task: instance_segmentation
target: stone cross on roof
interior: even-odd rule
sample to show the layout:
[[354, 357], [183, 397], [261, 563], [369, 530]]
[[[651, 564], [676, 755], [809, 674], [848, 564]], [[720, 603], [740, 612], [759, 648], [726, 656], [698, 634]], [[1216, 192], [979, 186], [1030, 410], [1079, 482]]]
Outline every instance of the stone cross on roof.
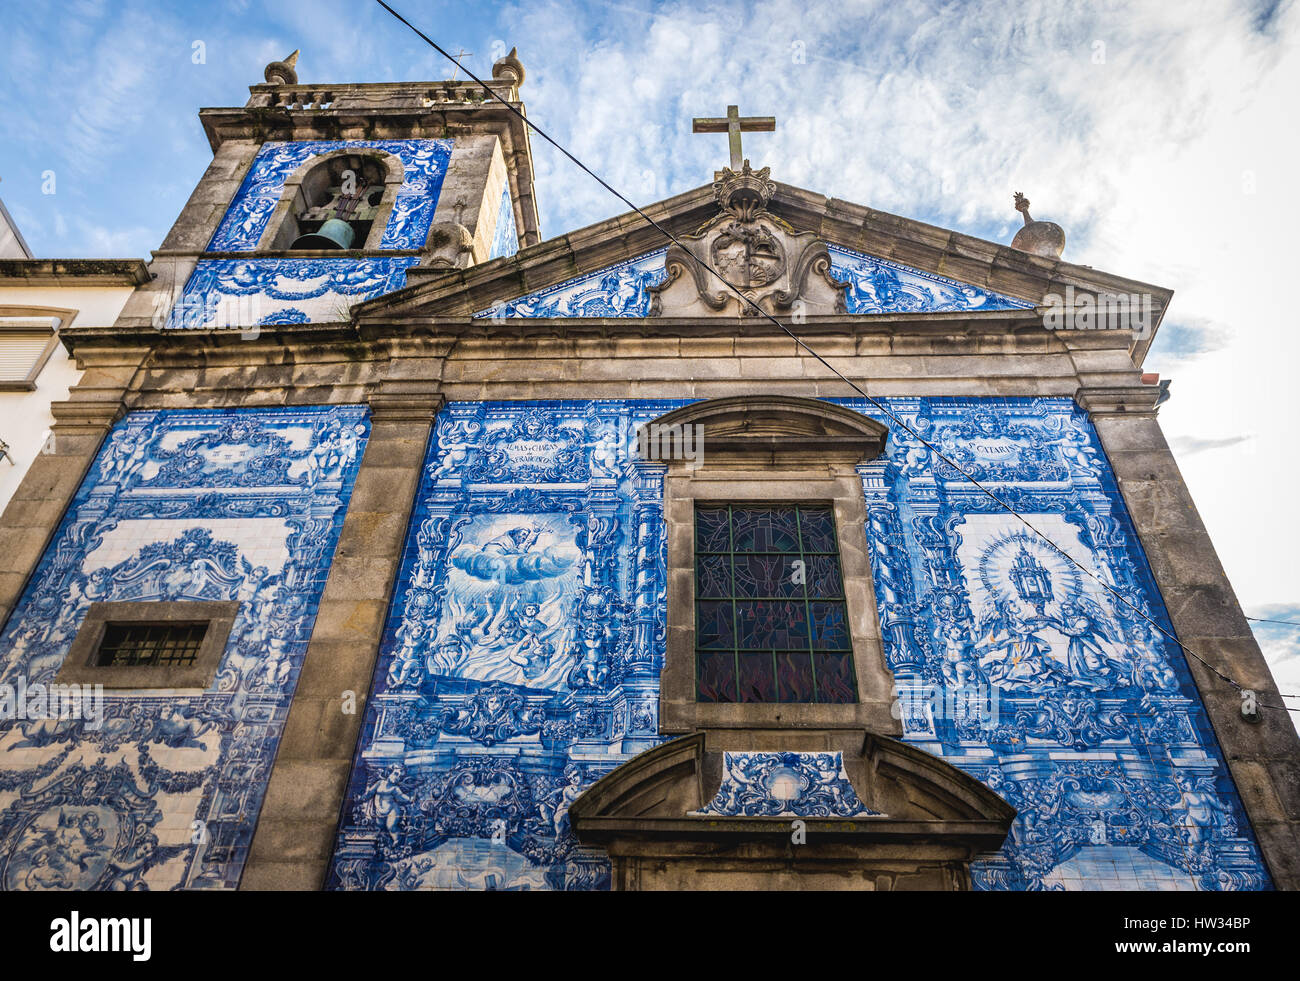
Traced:
[[741, 132], [771, 132], [775, 130], [775, 117], [740, 117], [737, 105], [729, 105], [726, 118], [711, 117], [693, 118], [693, 133], [715, 133], [726, 132], [729, 136], [730, 160], [730, 169], [739, 172], [743, 165], [743, 156], [741, 146]]
[[454, 60], [455, 66], [451, 80], [451, 81], [455, 81], [459, 71], [463, 67], [460, 60], [464, 57], [473, 55], [473, 53], [465, 51], [462, 46], [458, 51]]

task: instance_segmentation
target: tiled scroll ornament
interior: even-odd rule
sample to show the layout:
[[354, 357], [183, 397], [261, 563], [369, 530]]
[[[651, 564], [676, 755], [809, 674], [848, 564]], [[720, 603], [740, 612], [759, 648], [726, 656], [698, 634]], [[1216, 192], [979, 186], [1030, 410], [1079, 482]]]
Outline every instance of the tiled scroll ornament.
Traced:
[[855, 817], [884, 816], [863, 805], [849, 779], [840, 752], [724, 752], [724, 770], [722, 782], [716, 795], [704, 808], [689, 813], [695, 816], [759, 817]]

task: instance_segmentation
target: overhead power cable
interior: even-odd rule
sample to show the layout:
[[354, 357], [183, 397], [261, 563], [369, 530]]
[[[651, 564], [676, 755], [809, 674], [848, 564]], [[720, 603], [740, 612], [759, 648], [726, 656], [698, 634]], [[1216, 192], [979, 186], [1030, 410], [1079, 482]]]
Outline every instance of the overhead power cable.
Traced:
[[1247, 615], [1245, 618], [1250, 621], [1262, 623], [1277, 624], [1300, 627], [1300, 622], [1271, 619], [1253, 617]]
[[[687, 249], [676, 236], [588, 167], [569, 151], [507, 101], [498, 100], [502, 106], [671, 242], [681, 248], [701, 267], [714, 276], [735, 295], [742, 304], [789, 336], [794, 342], [880, 412], [924, 446], [939, 459], [959, 473], [999, 507], [1014, 517], [1061, 557], [1096, 582], [1116, 599], [1223, 681], [1240, 691], [1245, 688], [1187, 646], [1108, 583], [1068, 553], [1011, 506], [982, 484], [977, 478], [917, 432], [889, 408], [852, 381], [793, 332], [719, 273], [713, 266]], [[472, 71], [460, 64], [444, 49], [383, 0], [375, 0], [378, 4], [449, 61], [458, 66], [494, 100], [499, 99], [490, 86]], [[1270, 706], [1289, 711], [1300, 711], [1283, 705]]]

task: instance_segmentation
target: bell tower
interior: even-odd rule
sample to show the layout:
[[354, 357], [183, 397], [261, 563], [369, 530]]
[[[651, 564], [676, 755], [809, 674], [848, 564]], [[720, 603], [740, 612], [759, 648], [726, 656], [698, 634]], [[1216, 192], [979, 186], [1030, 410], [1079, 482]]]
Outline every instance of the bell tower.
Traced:
[[123, 313], [122, 324], [177, 329], [254, 331], [273, 324], [339, 323], [348, 319], [351, 305], [404, 287], [408, 270], [466, 268], [540, 242], [528, 129], [507, 106], [522, 110], [519, 92], [526, 73], [514, 50], [493, 65], [488, 92], [472, 81], [305, 84], [298, 79], [298, 52], [265, 67], [265, 82], [251, 86], [243, 107], [201, 109], [200, 118], [214, 157], [153, 260], [154, 282], [134, 295]]

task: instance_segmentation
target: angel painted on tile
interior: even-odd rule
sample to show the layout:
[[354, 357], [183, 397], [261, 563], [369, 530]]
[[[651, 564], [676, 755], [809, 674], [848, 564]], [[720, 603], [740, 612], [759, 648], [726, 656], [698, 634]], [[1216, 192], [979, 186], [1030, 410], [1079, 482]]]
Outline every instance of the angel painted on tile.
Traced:
[[394, 763], [365, 789], [363, 808], [367, 817], [387, 833], [392, 848], [396, 848], [399, 842], [398, 827], [404, 817], [404, 806], [413, 804], [413, 798], [402, 788], [406, 774], [402, 764]]
[[569, 763], [564, 770], [564, 783], [546, 795], [539, 806], [539, 810], [544, 820], [548, 820], [552, 827], [557, 838], [562, 837], [569, 825], [568, 816], [572, 804], [582, 794], [584, 787], [584, 775], [581, 767]]
[[145, 461], [151, 440], [151, 432], [141, 429], [119, 429], [113, 433], [101, 459], [100, 468], [101, 482], [121, 485], [142, 466]]
[[271, 576], [268, 567], [263, 565], [255, 566], [246, 557], [241, 555], [240, 560], [243, 576], [235, 590], [233, 597], [239, 605], [231, 632], [231, 639], [241, 638], [253, 624], [261, 619], [263, 609], [273, 595], [278, 577]]
[[568, 682], [571, 689], [588, 688], [601, 688], [604, 684], [609, 671], [605, 650], [608, 639], [608, 630], [604, 625], [589, 621], [581, 629], [580, 636], [574, 645], [572, 655], [575, 662], [569, 674]]
[[[541, 618], [542, 607], [535, 603], [527, 603], [520, 614], [509, 619], [510, 635], [517, 638], [505, 651], [507, 659], [519, 667], [525, 679], [532, 680], [544, 673], [554, 653], [553, 645], [543, 638], [553, 626]], [[550, 602], [549, 609], [554, 609], [556, 596]]]
[[438, 434], [438, 445], [441, 455], [438, 465], [430, 471], [429, 480], [435, 483], [443, 477], [452, 476], [461, 471], [467, 462], [471, 451], [479, 447], [482, 441], [483, 425], [476, 420], [453, 420], [440, 423]]
[[419, 618], [405, 618], [397, 633], [398, 648], [389, 667], [387, 678], [390, 688], [412, 687], [418, 685], [424, 663], [424, 650], [429, 639], [430, 627]]
[[1184, 821], [1177, 826], [1197, 865], [1204, 866], [1210, 863], [1214, 841], [1222, 833], [1230, 836], [1236, 833], [1235, 823], [1215, 790], [1213, 778], [1208, 776], [1198, 777], [1195, 773], [1175, 770], [1174, 781], [1179, 796], [1175, 806], [1184, 813]]
[[1013, 603], [998, 601], [980, 624], [981, 639], [975, 645], [979, 666], [984, 670], [991, 684], [1001, 688], [1037, 692], [1068, 682], [1069, 678], [1060, 665], [1050, 655], [1050, 644], [1036, 633], [1033, 627], [1024, 620]]

